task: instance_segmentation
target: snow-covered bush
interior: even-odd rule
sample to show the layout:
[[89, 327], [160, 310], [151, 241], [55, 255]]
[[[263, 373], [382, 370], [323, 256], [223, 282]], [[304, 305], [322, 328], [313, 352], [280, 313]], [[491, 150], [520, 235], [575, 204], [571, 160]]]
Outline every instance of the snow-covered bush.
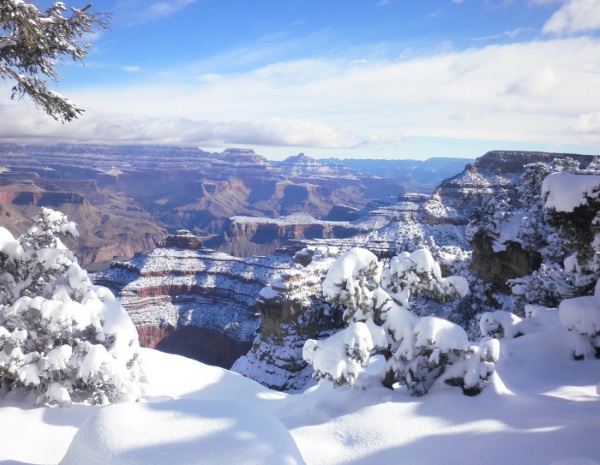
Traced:
[[361, 322], [353, 323], [346, 329], [333, 335], [324, 341], [308, 340], [303, 349], [303, 358], [312, 365], [315, 372], [313, 376], [317, 379], [327, 378], [337, 386], [345, 384], [353, 385], [361, 367], [365, 367], [368, 363], [373, 344], [371, 335], [367, 325]]
[[570, 299], [566, 299], [561, 302], [559, 306], [559, 316], [561, 324], [565, 328], [571, 333], [573, 341], [573, 355], [575, 359], [580, 359], [592, 356], [600, 359], [600, 279], [596, 284], [594, 296], [582, 296]]
[[471, 242], [477, 233], [484, 232], [489, 235], [496, 236], [497, 224], [501, 221], [506, 219], [512, 214], [510, 201], [504, 192], [501, 192], [497, 195], [493, 196], [491, 195], [483, 197], [471, 215], [469, 224], [467, 226], [465, 232], [466, 239]]
[[390, 260], [389, 266], [384, 271], [382, 277], [383, 286], [389, 290], [391, 296], [405, 307], [409, 306], [409, 299], [423, 296], [438, 302], [446, 302], [455, 300], [468, 294], [469, 290], [465, 278], [458, 276], [442, 277], [440, 265], [434, 259], [428, 249], [419, 249], [412, 253], [404, 252]]
[[542, 187], [542, 194], [545, 198], [546, 218], [547, 222], [556, 229], [565, 250], [569, 253], [574, 254], [580, 277], [580, 285], [584, 285], [585, 275], [590, 276], [586, 284], [592, 287], [595, 283], [600, 265], [599, 253], [600, 247], [600, 175], [578, 175], [567, 173], [553, 173], [544, 180]]
[[551, 262], [548, 264], [542, 263], [539, 269], [526, 276], [508, 281], [513, 295], [512, 310], [515, 314], [525, 315], [525, 308], [533, 302], [537, 305], [541, 305], [547, 307], [557, 307], [561, 300], [577, 294], [577, 288], [574, 281], [574, 276], [559, 265]]
[[375, 255], [364, 249], [353, 249], [343, 255], [331, 266], [323, 283], [324, 297], [347, 306], [345, 316], [350, 326], [323, 341], [309, 340], [305, 343], [303, 356], [315, 368], [315, 377], [330, 379], [335, 385], [354, 384], [359, 370], [368, 364], [371, 354], [382, 354], [387, 360], [380, 377], [384, 385], [391, 387], [397, 382], [407, 387], [413, 395], [424, 395], [437, 380], [462, 387], [465, 394], [473, 395], [479, 393], [493, 372], [498, 351], [497, 341], [487, 340], [479, 344], [469, 342], [466, 332], [459, 326], [449, 321], [433, 316], [419, 317], [410, 312], [410, 307], [415, 297], [426, 296], [439, 302], [465, 296], [468, 292], [468, 283], [460, 276], [442, 277], [440, 267], [427, 249], [421, 249], [394, 257], [383, 270]]
[[75, 225], [62, 214], [43, 207], [32, 228], [16, 240], [4, 227], [0, 229], [0, 390], [20, 388], [36, 390], [39, 394], [37, 404], [69, 404], [72, 400], [101, 403], [139, 398], [140, 393], [139, 380], [141, 375], [138, 359], [139, 346], [136, 329], [123, 308], [109, 290], [92, 284], [86, 272], [78, 264], [73, 255], [60, 241], [59, 235], [77, 236]]
[[323, 294], [325, 298], [333, 303], [344, 306], [346, 310], [343, 317], [345, 321], [349, 321], [355, 313], [359, 313], [358, 322], [369, 313], [372, 307], [373, 291], [378, 288], [381, 277], [381, 267], [375, 255], [366, 249], [354, 248], [343, 255], [332, 264], [328, 271], [326, 279], [323, 284]]
[[517, 232], [517, 239], [525, 249], [538, 251], [547, 263], [560, 263], [564, 258], [565, 253], [555, 230], [547, 222], [545, 218], [546, 211], [542, 191], [542, 185], [544, 180], [549, 174], [558, 172], [573, 173], [578, 170], [578, 163], [569, 157], [562, 159], [556, 159], [550, 163], [533, 163], [525, 166], [517, 191], [520, 204], [520, 208], [523, 212], [520, 226]]

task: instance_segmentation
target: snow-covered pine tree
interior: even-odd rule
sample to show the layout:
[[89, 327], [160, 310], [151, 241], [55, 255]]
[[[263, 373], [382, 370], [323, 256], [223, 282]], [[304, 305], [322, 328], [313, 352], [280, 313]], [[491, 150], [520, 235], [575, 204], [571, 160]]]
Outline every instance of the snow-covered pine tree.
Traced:
[[326, 378], [336, 385], [346, 384], [353, 385], [361, 368], [367, 365], [372, 354], [382, 354], [387, 361], [380, 375], [381, 383], [390, 388], [397, 382], [406, 386], [413, 395], [424, 395], [437, 380], [462, 387], [465, 394], [474, 395], [480, 392], [493, 372], [498, 353], [498, 341], [489, 339], [477, 344], [469, 342], [466, 333], [460, 326], [435, 316], [418, 317], [409, 311], [414, 296], [426, 296], [439, 302], [465, 296], [469, 291], [465, 278], [454, 276], [443, 279], [439, 265], [425, 248], [410, 253], [404, 253], [395, 258], [383, 269], [376, 256], [366, 249], [355, 248], [345, 253], [332, 264], [323, 283], [323, 293], [326, 299], [346, 306], [345, 318], [350, 326], [322, 341], [309, 339], [305, 344], [303, 354], [305, 360], [313, 365], [316, 379]]
[[533, 163], [525, 166], [517, 191], [520, 202], [520, 210], [524, 212], [522, 222], [516, 236], [524, 249], [535, 250], [541, 253], [546, 264], [553, 263], [560, 263], [564, 260], [565, 254], [555, 230], [545, 219], [545, 213], [544, 200], [542, 196], [542, 183], [549, 174], [557, 172], [575, 173], [579, 168], [578, 162], [570, 157], [558, 158], [549, 163]]
[[16, 240], [6, 228], [0, 229], [0, 392], [13, 389], [33, 390], [38, 393], [36, 404], [70, 404], [73, 400], [100, 403], [136, 399], [140, 396], [141, 371], [139, 361], [139, 347], [136, 329], [121, 305], [107, 289], [92, 284], [86, 272], [78, 264], [72, 253], [63, 245], [58, 236], [77, 236], [76, 227], [62, 213], [42, 208], [32, 227]]
[[561, 324], [571, 333], [573, 340], [573, 354], [575, 358], [582, 358], [593, 355], [600, 358], [600, 176], [593, 166], [585, 174], [555, 173], [545, 179], [542, 186], [542, 192], [545, 202], [547, 220], [557, 231], [563, 246], [570, 254], [564, 262], [565, 272], [572, 276], [573, 283], [572, 291], [559, 305], [559, 313]]
[[596, 174], [582, 174], [578, 175], [567, 172], [557, 172], [546, 177], [542, 186], [542, 194], [544, 198], [546, 211], [545, 221], [556, 230], [562, 247], [569, 256], [565, 263], [565, 270], [575, 275], [575, 285], [582, 289], [574, 293], [578, 295], [589, 295], [592, 291], [600, 274], [600, 177]]
[[0, 78], [13, 81], [12, 98], [23, 99], [26, 95], [38, 106], [55, 119], [65, 122], [76, 118], [84, 111], [66, 98], [48, 88], [46, 79], [58, 80], [57, 64], [67, 57], [75, 61], [82, 61], [86, 55], [89, 45], [79, 43], [83, 38], [95, 29], [103, 29], [107, 27], [107, 14], [90, 13], [91, 4], [80, 9], [72, 8], [67, 16], [63, 14], [68, 10], [63, 2], [56, 2], [42, 12], [31, 1], [19, 0], [1, 0], [0, 5]]

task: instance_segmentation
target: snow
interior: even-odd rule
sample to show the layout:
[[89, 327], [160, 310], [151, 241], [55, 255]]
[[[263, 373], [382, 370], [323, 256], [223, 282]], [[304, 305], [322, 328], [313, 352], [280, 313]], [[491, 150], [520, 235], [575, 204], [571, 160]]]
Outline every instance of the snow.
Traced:
[[463, 328], [444, 319], [432, 316], [428, 316], [420, 319], [414, 329], [416, 337], [416, 347], [424, 347], [430, 345], [442, 352], [446, 353], [452, 350], [465, 350], [469, 345], [468, 337]]
[[429, 250], [425, 249], [419, 249], [410, 254], [410, 260], [415, 263], [415, 268], [417, 273], [424, 273], [431, 272], [433, 276], [438, 280], [441, 276], [441, 272], [439, 264], [435, 261]]
[[239, 216], [230, 217], [232, 222], [240, 224], [273, 224], [281, 227], [299, 225], [320, 225], [327, 226], [352, 227], [352, 223], [345, 221], [326, 221], [317, 219], [307, 213], [300, 212], [296, 212], [289, 215], [277, 218], [261, 217]]
[[444, 279], [450, 288], [454, 288], [460, 297], [464, 297], [469, 294], [470, 291], [468, 282], [465, 277], [459, 276], [449, 276]]
[[542, 186], [542, 195], [547, 196], [545, 204], [545, 208], [552, 208], [559, 212], [572, 212], [574, 209], [587, 203], [586, 197], [594, 197], [598, 195], [594, 191], [600, 188], [600, 176], [592, 175], [577, 175], [564, 172], [559, 172], [551, 174], [544, 179]]
[[516, 212], [499, 221], [495, 222], [495, 232], [497, 236], [494, 239], [492, 246], [494, 252], [500, 252], [506, 250], [508, 242], [520, 242], [518, 236], [519, 230], [525, 219], [523, 212]]
[[114, 405], [96, 412], [80, 427], [60, 465], [105, 465], [108, 459], [111, 465], [145, 465], [149, 463], [172, 464], [212, 464], [217, 465], [242, 463], [246, 464], [299, 465], [304, 462], [289, 432], [275, 417], [261, 410], [247, 401], [181, 399], [154, 403]]
[[264, 300], [269, 300], [274, 299], [280, 296], [280, 292], [276, 290], [271, 287], [263, 287], [259, 293], [259, 297]]
[[579, 334], [592, 336], [600, 334], [600, 299], [595, 296], [584, 296], [575, 298], [563, 300], [559, 306], [559, 314], [562, 325], [569, 330], [577, 331]]
[[522, 334], [518, 328], [523, 320], [518, 316], [510, 312], [504, 311], [496, 311], [494, 312], [485, 312], [480, 319], [480, 327], [481, 333], [485, 335], [489, 334], [491, 335], [500, 334], [504, 337], [509, 338], [513, 338], [517, 336], [517, 334]]
[[[323, 286], [323, 294], [325, 298], [333, 299], [340, 294], [343, 296], [347, 294], [354, 295], [354, 286], [359, 286], [358, 280], [363, 271], [374, 265], [378, 265], [378, 258], [371, 252], [362, 248], [354, 248], [344, 254], [332, 264], [327, 273]], [[381, 271], [379, 268], [374, 274], [374, 280], [378, 281]]]
[[[419, 465], [551, 465], [597, 465], [600, 461], [600, 448], [597, 441], [600, 430], [600, 397], [595, 391], [600, 379], [600, 360], [573, 361], [569, 356], [569, 340], [563, 328], [555, 326], [515, 339], [501, 339], [500, 357], [491, 384], [478, 397], [467, 397], [454, 388], [438, 385], [422, 398], [411, 397], [404, 390], [332, 388], [331, 383], [322, 383], [300, 394], [289, 395], [271, 391], [250, 380], [225, 370], [149, 349], [142, 349], [148, 377], [144, 403], [115, 405], [104, 408], [103, 422], [118, 429], [104, 432], [115, 440], [118, 433], [131, 445], [129, 452], [147, 463], [187, 464], [174, 452], [164, 462], [153, 458], [178, 446], [184, 455], [195, 447], [191, 436], [208, 447], [197, 453], [196, 458], [213, 453], [213, 445], [206, 436], [211, 431], [207, 421], [214, 415], [214, 459], [226, 463], [254, 463], [245, 460], [229, 461], [231, 451], [223, 449], [223, 421], [234, 418], [240, 419], [228, 429], [235, 441], [245, 437], [260, 444], [271, 444], [265, 434], [271, 426], [278, 441], [284, 441], [279, 450], [291, 454], [293, 448], [281, 425], [288, 431], [305, 463], [312, 465], [371, 465], [377, 463], [403, 463]], [[3, 433], [0, 449], [0, 462], [26, 464], [56, 464], [62, 460], [78, 430], [93, 421], [100, 407], [75, 405], [69, 408], [30, 408], [31, 401], [12, 394], [0, 401], [0, 429]], [[142, 437], [130, 429], [137, 424], [150, 434], [152, 425], [165, 432], [150, 445], [151, 436]], [[92, 449], [89, 459], [77, 462], [89, 464], [98, 455]], [[123, 419], [124, 425], [115, 425], [108, 417]], [[110, 460], [105, 454], [103, 463], [123, 463]], [[86, 426], [81, 435], [91, 432]], [[98, 445], [99, 436], [90, 443]]]
[[364, 322], [351, 323], [347, 328], [324, 340], [319, 341], [310, 339], [306, 341], [303, 350], [303, 356], [306, 361], [312, 364], [316, 373], [325, 376], [333, 381], [346, 380], [349, 384], [353, 384], [361, 369], [369, 359], [370, 352], [373, 348], [373, 342], [369, 327]]
[[72, 347], [69, 345], [63, 345], [54, 348], [46, 355], [45, 360], [49, 363], [52, 368], [57, 369], [65, 369], [70, 358], [72, 354]]
[[20, 244], [6, 228], [0, 228], [0, 252], [4, 253], [10, 258], [17, 259], [21, 257], [24, 252]]

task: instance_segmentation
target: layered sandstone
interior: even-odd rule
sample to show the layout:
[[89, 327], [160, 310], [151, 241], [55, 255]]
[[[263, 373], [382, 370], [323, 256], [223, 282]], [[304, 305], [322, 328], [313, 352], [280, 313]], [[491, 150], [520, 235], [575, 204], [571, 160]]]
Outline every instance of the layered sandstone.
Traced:
[[283, 254], [269, 257], [241, 259], [226, 254], [203, 248], [198, 238], [185, 231], [179, 231], [176, 235], [168, 237], [162, 246], [145, 255], [139, 255], [130, 260], [112, 263], [111, 268], [94, 276], [95, 282], [110, 288], [117, 294], [138, 330], [141, 345], [188, 356], [204, 362], [229, 368], [237, 358], [246, 353], [252, 344], [259, 322], [255, 306], [255, 299], [274, 274], [286, 268], [291, 256]]

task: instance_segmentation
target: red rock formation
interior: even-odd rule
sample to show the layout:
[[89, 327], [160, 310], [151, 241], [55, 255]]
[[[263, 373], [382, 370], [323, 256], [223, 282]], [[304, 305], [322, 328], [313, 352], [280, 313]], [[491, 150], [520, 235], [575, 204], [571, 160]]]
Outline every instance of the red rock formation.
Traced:
[[150, 348], [156, 348], [158, 344], [166, 338], [172, 335], [175, 330], [175, 326], [166, 323], [156, 326], [145, 326], [137, 328], [140, 346]]
[[[371, 198], [398, 194], [403, 188], [393, 181], [362, 175], [342, 167], [329, 167], [301, 154], [282, 163], [270, 162], [248, 149], [229, 149], [217, 155], [186, 147], [69, 145], [48, 146], [0, 144], [0, 190], [0, 202], [11, 205], [20, 215], [4, 218], [1, 224], [14, 225], [13, 231], [18, 232], [18, 220], [32, 216], [33, 206], [45, 205], [62, 211], [79, 224], [80, 243], [71, 245], [83, 264], [126, 257], [153, 247], [166, 237], [163, 225], [170, 231], [186, 229], [203, 238], [219, 236], [229, 224], [229, 218], [240, 215], [276, 218], [296, 212], [306, 212], [317, 218], [325, 218], [334, 206], [361, 210]], [[327, 228], [303, 227], [304, 231], [283, 231], [274, 236], [271, 246], [249, 243], [249, 250], [240, 244], [227, 250], [244, 256], [271, 251], [289, 237], [328, 237]], [[259, 233], [264, 240], [268, 234]]]

